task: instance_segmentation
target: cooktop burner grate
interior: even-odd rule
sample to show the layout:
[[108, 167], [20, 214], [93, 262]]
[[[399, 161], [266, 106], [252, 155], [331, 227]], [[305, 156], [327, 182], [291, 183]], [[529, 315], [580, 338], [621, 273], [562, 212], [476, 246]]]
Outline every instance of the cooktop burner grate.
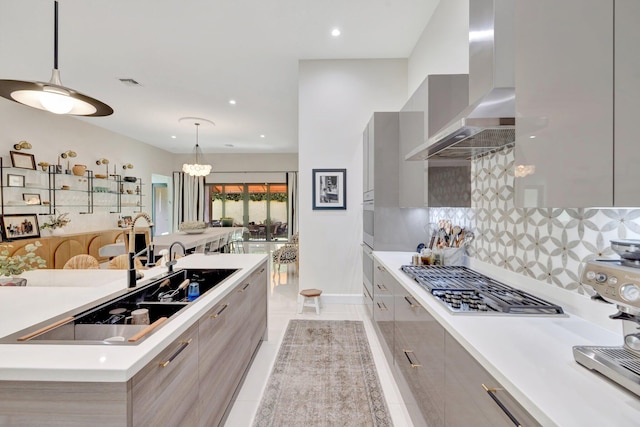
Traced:
[[525, 292], [509, 286], [462, 266], [426, 266], [404, 265], [402, 270], [439, 300], [454, 313], [540, 315], [564, 315], [562, 308]]

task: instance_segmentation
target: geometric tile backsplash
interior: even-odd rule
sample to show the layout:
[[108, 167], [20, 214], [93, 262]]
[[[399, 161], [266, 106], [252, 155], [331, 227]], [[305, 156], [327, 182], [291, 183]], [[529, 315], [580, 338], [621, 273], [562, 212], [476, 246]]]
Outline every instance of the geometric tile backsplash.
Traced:
[[507, 149], [477, 158], [472, 163], [471, 195], [473, 208], [429, 208], [429, 221], [434, 224], [441, 219], [451, 219], [453, 223], [463, 225], [475, 233], [475, 239], [471, 244], [468, 251], [469, 256], [571, 291], [584, 293], [579, 281], [584, 261], [596, 258], [619, 258], [610, 248], [610, 239], [630, 238], [640, 239], [640, 209], [544, 208], [514, 208], [514, 148]]

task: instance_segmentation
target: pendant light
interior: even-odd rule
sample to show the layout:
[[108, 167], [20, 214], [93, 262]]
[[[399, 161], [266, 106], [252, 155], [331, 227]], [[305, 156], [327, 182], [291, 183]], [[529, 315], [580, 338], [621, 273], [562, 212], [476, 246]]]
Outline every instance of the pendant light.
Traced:
[[187, 163], [183, 164], [182, 171], [192, 176], [207, 176], [211, 172], [212, 166], [207, 164], [199, 164], [199, 157], [203, 157], [203, 154], [198, 143], [198, 130], [200, 125], [199, 121], [195, 123], [196, 129], [196, 144], [194, 148], [195, 159], [195, 163], [191, 164]]
[[70, 88], [63, 86], [60, 77], [58, 66], [58, 1], [54, 1], [54, 68], [49, 82], [10, 80], [0, 80], [0, 96], [7, 99], [35, 108], [52, 112], [52, 113], [82, 116], [107, 116], [113, 114], [113, 109], [100, 101], [80, 93]]

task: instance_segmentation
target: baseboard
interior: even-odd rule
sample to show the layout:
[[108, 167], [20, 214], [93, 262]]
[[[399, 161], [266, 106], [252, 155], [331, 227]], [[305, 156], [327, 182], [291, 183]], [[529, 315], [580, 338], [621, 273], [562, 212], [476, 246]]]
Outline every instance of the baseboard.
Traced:
[[321, 298], [321, 303], [328, 304], [342, 304], [359, 305], [364, 304], [364, 296], [361, 294], [327, 294], [323, 293], [320, 298]]

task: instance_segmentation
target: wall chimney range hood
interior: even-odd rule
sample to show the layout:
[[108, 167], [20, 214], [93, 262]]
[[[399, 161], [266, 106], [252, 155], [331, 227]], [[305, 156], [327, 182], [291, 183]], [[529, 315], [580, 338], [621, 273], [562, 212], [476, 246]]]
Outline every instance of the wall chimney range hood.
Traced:
[[439, 158], [458, 159], [467, 159], [500, 149], [515, 142], [515, 68], [514, 24], [515, 4], [514, 0], [474, 0], [469, 2], [469, 97], [470, 105], [443, 127], [432, 137], [406, 155], [405, 160], [422, 160]]

